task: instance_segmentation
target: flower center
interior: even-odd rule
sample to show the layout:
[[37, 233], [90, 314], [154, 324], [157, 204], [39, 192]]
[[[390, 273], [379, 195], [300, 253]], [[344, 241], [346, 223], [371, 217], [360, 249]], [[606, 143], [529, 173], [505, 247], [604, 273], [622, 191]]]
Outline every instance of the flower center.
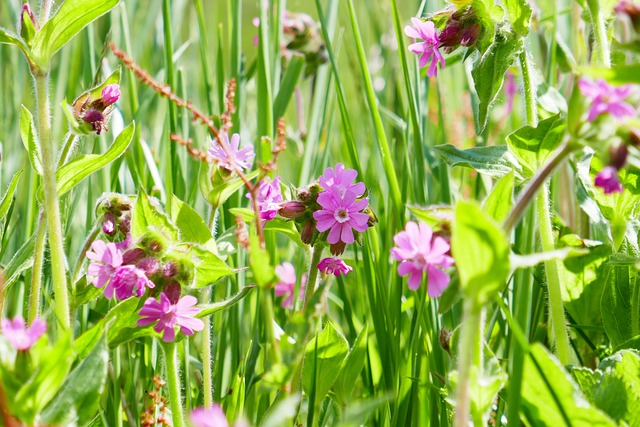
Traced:
[[339, 223], [343, 223], [349, 221], [350, 217], [348, 211], [344, 208], [339, 208], [335, 210], [334, 216], [335, 220]]

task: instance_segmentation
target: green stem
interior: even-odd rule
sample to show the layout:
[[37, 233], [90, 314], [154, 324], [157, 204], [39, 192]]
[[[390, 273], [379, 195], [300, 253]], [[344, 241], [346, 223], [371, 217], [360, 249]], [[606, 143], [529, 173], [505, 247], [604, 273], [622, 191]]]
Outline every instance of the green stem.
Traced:
[[45, 220], [44, 213], [41, 209], [38, 222], [34, 253], [33, 266], [31, 277], [31, 284], [28, 315], [29, 324], [36, 318], [39, 316], [40, 312], [42, 285], [42, 271], [44, 262], [45, 248], [46, 244], [47, 230]]
[[[453, 424], [454, 427], [468, 427], [471, 416], [471, 400], [472, 370], [475, 370], [475, 374], [476, 380], [482, 369], [482, 342], [483, 320], [483, 308], [470, 299], [464, 301], [464, 311], [459, 346], [458, 375], [458, 380], [456, 398], [456, 405]], [[474, 425], [482, 425], [482, 420], [474, 420]]]
[[66, 272], [66, 264], [63, 241], [60, 209], [57, 190], [55, 151], [51, 136], [51, 111], [49, 95], [49, 84], [48, 73], [35, 75], [37, 104], [38, 110], [38, 132], [42, 159], [43, 173], [44, 203], [43, 207], [46, 218], [48, 233], [48, 238], [51, 256], [51, 264], [53, 284], [55, 295], [55, 312], [61, 326], [65, 329], [69, 329], [71, 323], [70, 319]]
[[[561, 293], [560, 272], [557, 260], [545, 261], [545, 267], [547, 278], [547, 283], [550, 315], [556, 343], [556, 353], [560, 361], [564, 365], [570, 364], [570, 347], [565, 320], [564, 311]], [[543, 252], [549, 252], [555, 250], [555, 246], [551, 218], [551, 210], [547, 188], [545, 187], [539, 194], [537, 200], [537, 211], [541, 244]]]
[[536, 99], [535, 88], [532, 82], [528, 59], [526, 51], [520, 52], [519, 59], [522, 72], [524, 91], [526, 116], [528, 125], [535, 127], [538, 122], [538, 117], [536, 105]]
[[596, 45], [600, 63], [607, 68], [611, 66], [610, 55], [610, 50], [607, 33], [606, 25], [603, 12], [599, 0], [587, 0], [587, 3], [593, 27]]
[[[212, 339], [211, 338], [212, 331], [211, 322], [211, 316], [207, 316], [202, 319], [204, 324], [201, 346], [201, 353], [203, 368], [203, 383], [204, 405], [205, 407], [209, 407], [213, 405], [213, 379], [212, 375], [213, 369], [211, 350]], [[211, 301], [211, 287], [204, 287], [200, 293], [200, 302], [207, 304]]]
[[322, 244], [318, 244], [314, 247], [306, 285], [304, 288], [303, 299], [303, 312], [306, 311], [308, 303], [314, 291], [319, 271], [318, 268], [318, 263], [320, 262], [322, 254], [324, 247]]
[[65, 143], [60, 153], [58, 161], [58, 168], [69, 162], [70, 158], [73, 153], [73, 148], [75, 145], [78, 138], [73, 132], [69, 131], [65, 139]]
[[165, 355], [165, 362], [167, 374], [167, 381], [169, 389], [169, 397], [173, 423], [173, 427], [184, 427], [185, 425], [182, 405], [181, 388], [179, 376], [179, 370], [177, 344], [173, 342], [168, 343], [163, 343], [163, 347]]

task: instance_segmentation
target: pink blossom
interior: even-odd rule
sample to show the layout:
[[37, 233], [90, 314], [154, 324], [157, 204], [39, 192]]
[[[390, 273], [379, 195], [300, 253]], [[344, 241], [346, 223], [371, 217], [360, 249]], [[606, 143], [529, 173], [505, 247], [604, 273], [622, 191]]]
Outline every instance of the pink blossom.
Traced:
[[230, 171], [234, 171], [238, 167], [242, 169], [247, 169], [251, 167], [250, 159], [255, 157], [253, 146], [249, 145], [239, 150], [240, 136], [238, 133], [232, 135], [231, 142], [226, 134], [221, 134], [222, 143], [228, 148], [231, 156], [230, 158], [222, 147], [221, 143], [214, 139], [211, 143], [211, 147], [209, 150], [210, 155], [217, 161], [220, 166]]
[[369, 215], [360, 212], [367, 207], [368, 203], [367, 199], [357, 200], [357, 195], [349, 190], [342, 197], [336, 188], [332, 188], [319, 194], [317, 200], [322, 209], [314, 212], [313, 216], [317, 223], [316, 227], [319, 232], [330, 230], [326, 241], [332, 245], [341, 241], [347, 244], [354, 243], [354, 238], [353, 230], [360, 232], [364, 232], [368, 227]]
[[354, 270], [353, 268], [347, 265], [344, 261], [337, 257], [329, 257], [321, 260], [318, 264], [318, 268], [322, 273], [327, 274], [332, 274], [339, 278], [340, 274], [345, 275]]
[[179, 325], [183, 334], [188, 335], [193, 335], [194, 331], [201, 331], [204, 327], [203, 321], [193, 317], [200, 312], [200, 309], [194, 307], [198, 302], [195, 297], [188, 295], [180, 299], [176, 304], [172, 304], [168, 297], [162, 291], [159, 302], [153, 298], [148, 298], [139, 313], [142, 318], [138, 320], [137, 324], [142, 327], [157, 321], [158, 323], [152, 328], [157, 332], [163, 331], [162, 339], [166, 342], [172, 342], [175, 338], [175, 326]]
[[104, 106], [108, 106], [114, 104], [119, 98], [121, 94], [120, 92], [120, 88], [118, 84], [112, 84], [104, 87], [101, 94], [102, 96], [102, 102]]
[[147, 278], [145, 272], [141, 269], [132, 265], [124, 265], [117, 268], [116, 269], [112, 278], [105, 289], [104, 294], [106, 298], [112, 298], [115, 292], [116, 299], [123, 300], [132, 296], [141, 297], [143, 296], [147, 288], [154, 288], [155, 284]]
[[423, 40], [412, 44], [407, 48], [413, 53], [420, 55], [419, 64], [421, 68], [430, 63], [427, 73], [428, 77], [433, 77], [437, 76], [437, 64], [440, 63], [443, 69], [445, 65], [445, 60], [438, 48], [440, 41], [439, 37], [436, 31], [434, 23], [430, 21], [425, 22], [415, 17], [411, 19], [414, 27], [408, 26], [405, 27], [405, 34], [411, 38]]
[[220, 405], [216, 403], [212, 406], [207, 408], [198, 408], [192, 411], [190, 415], [190, 419], [194, 426], [195, 427], [229, 427], [228, 421]]
[[[257, 198], [260, 214], [260, 218], [264, 220], [270, 220], [274, 219], [280, 208], [280, 205], [283, 200], [280, 188], [280, 177], [276, 177], [273, 181], [268, 177], [266, 177], [260, 181]], [[251, 194], [247, 194], [248, 199], [252, 199]]]
[[[282, 302], [282, 307], [292, 309], [294, 306], [294, 299], [296, 280], [297, 282], [295, 270], [292, 264], [288, 262], [285, 262], [280, 265], [275, 267], [275, 271], [280, 280], [275, 286], [275, 296], [279, 297], [282, 296], [287, 296]], [[301, 288], [303, 290], [306, 282], [306, 277], [304, 274], [301, 278]]]
[[610, 166], [606, 166], [596, 175], [595, 180], [595, 185], [603, 189], [605, 194], [610, 194], [616, 192], [623, 192], [623, 187], [619, 180], [616, 167]]
[[593, 81], [584, 78], [579, 81], [578, 85], [581, 93], [592, 102], [589, 110], [587, 120], [592, 121], [596, 119], [600, 115], [608, 113], [619, 120], [636, 115], [636, 109], [624, 100], [634, 92], [634, 85], [625, 85], [617, 87], [609, 84], [604, 80], [600, 79]]
[[359, 197], [363, 195], [366, 189], [363, 182], [353, 183], [359, 173], [355, 169], [346, 169], [342, 163], [337, 163], [334, 170], [334, 168], [326, 168], [323, 175], [319, 179], [320, 186], [325, 190], [329, 190], [330, 188], [334, 188], [338, 190], [340, 196], [344, 196], [346, 191], [351, 191]]
[[107, 284], [115, 274], [115, 270], [123, 264], [122, 252], [117, 248], [116, 244], [109, 242], [109, 243], [99, 240], [95, 240], [91, 246], [92, 250], [87, 251], [86, 257], [94, 262], [90, 263], [87, 270], [87, 275], [92, 278], [91, 281], [96, 288], [101, 288]]
[[398, 267], [398, 275], [403, 276], [410, 275], [408, 283], [410, 289], [415, 290], [419, 288], [423, 276], [423, 272], [427, 272], [428, 280], [428, 293], [431, 298], [440, 296], [449, 283], [450, 277], [441, 270], [452, 266], [454, 262], [453, 258], [447, 255], [450, 249], [449, 243], [442, 237], [434, 236], [431, 227], [421, 221], [419, 225], [414, 222], [408, 222], [404, 230], [395, 235], [394, 240], [396, 247], [392, 248], [391, 253], [394, 259], [401, 262]]
[[9, 318], [2, 319], [2, 333], [7, 339], [13, 347], [20, 351], [24, 351], [29, 350], [42, 335], [46, 332], [47, 326], [46, 322], [40, 318], [34, 319], [30, 327], [26, 327], [25, 321], [22, 316], [15, 316], [12, 322]]

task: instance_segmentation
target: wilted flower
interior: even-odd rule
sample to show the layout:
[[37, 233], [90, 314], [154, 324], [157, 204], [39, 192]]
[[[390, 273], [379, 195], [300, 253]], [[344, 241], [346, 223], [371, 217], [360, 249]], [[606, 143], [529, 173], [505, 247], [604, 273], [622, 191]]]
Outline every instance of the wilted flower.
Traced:
[[26, 327], [25, 319], [21, 316], [15, 316], [12, 322], [9, 318], [2, 319], [2, 333], [7, 339], [13, 347], [20, 351], [24, 351], [29, 350], [42, 335], [46, 332], [47, 326], [46, 322], [39, 318], [34, 319], [30, 327]]
[[164, 292], [160, 294], [160, 302], [152, 298], [147, 299], [139, 313], [143, 317], [137, 321], [138, 326], [145, 326], [157, 321], [158, 323], [152, 328], [157, 332], [163, 332], [162, 339], [166, 342], [172, 342], [175, 338], [175, 326], [178, 325], [181, 329], [182, 333], [186, 335], [193, 335], [194, 331], [201, 331], [204, 327], [203, 321], [193, 317], [200, 312], [200, 309], [194, 307], [198, 302], [196, 298], [188, 295], [180, 299], [176, 304], [172, 304]]
[[410, 37], [422, 40], [422, 42], [418, 42], [411, 44], [408, 48], [412, 53], [420, 55], [419, 64], [421, 68], [430, 63], [427, 73], [428, 77], [433, 77], [437, 76], [437, 64], [440, 63], [443, 69], [445, 65], [445, 60], [438, 48], [440, 44], [440, 40], [435, 28], [434, 22], [428, 21], [425, 22], [415, 17], [411, 19], [414, 27], [408, 26], [405, 27], [405, 34]]
[[101, 288], [109, 282], [113, 276], [117, 268], [123, 264], [123, 256], [121, 251], [117, 248], [116, 244], [109, 242], [109, 243], [99, 240], [95, 240], [91, 246], [92, 250], [87, 251], [86, 257], [94, 262], [90, 263], [87, 270], [87, 274], [91, 277], [91, 281], [96, 288]]
[[[280, 188], [280, 177], [276, 177], [272, 182], [269, 177], [265, 177], [260, 183], [258, 189], [257, 200], [260, 213], [260, 218], [264, 220], [270, 220], [274, 219], [280, 208], [280, 204], [283, 200]], [[251, 194], [247, 194], [248, 199], [252, 199]]]
[[345, 275], [354, 270], [349, 266], [341, 259], [337, 257], [329, 257], [321, 260], [318, 264], [318, 268], [322, 273], [327, 274], [332, 274], [337, 277], [341, 275]]
[[326, 168], [323, 175], [319, 179], [318, 181], [321, 187], [325, 190], [332, 188], [336, 189], [341, 197], [348, 191], [352, 192], [358, 197], [363, 195], [366, 189], [364, 183], [360, 182], [354, 184], [354, 181], [359, 173], [353, 169], [346, 169], [342, 163], [337, 163], [334, 170], [334, 168]]
[[[218, 164], [229, 171], [234, 171], [238, 167], [242, 169], [247, 169], [251, 167], [251, 163], [249, 160], [255, 157], [253, 146], [249, 145], [239, 150], [240, 136], [238, 133], [232, 135], [231, 141], [229, 141], [228, 137], [225, 133], [220, 135], [222, 142], [217, 141], [214, 139], [211, 143], [211, 147], [209, 150], [210, 155], [217, 160]], [[220, 144], [224, 144], [229, 150], [230, 158], [227, 154]]]
[[443, 237], [433, 236], [433, 229], [421, 221], [419, 225], [414, 222], [408, 222], [404, 230], [395, 235], [394, 240], [396, 247], [392, 248], [391, 253], [394, 259], [401, 262], [398, 267], [398, 275], [403, 276], [410, 275], [408, 282], [409, 289], [414, 290], [419, 288], [424, 272], [427, 272], [428, 280], [428, 294], [432, 297], [439, 297], [450, 282], [450, 277], [442, 270], [452, 266], [454, 262], [453, 258], [448, 255], [451, 246]]
[[634, 85], [625, 85], [617, 87], [609, 84], [604, 80], [600, 79], [593, 81], [582, 78], [578, 84], [581, 93], [591, 101], [591, 106], [588, 114], [587, 121], [593, 121], [600, 115], [608, 113], [619, 120], [636, 115], [636, 109], [624, 100], [634, 92]]
[[616, 192], [623, 192], [623, 187], [619, 180], [617, 170], [614, 166], [606, 166], [596, 175], [595, 180], [595, 186], [599, 187], [603, 189], [605, 194], [610, 194]]
[[353, 231], [364, 232], [368, 227], [369, 216], [361, 212], [368, 206], [368, 201], [364, 199], [357, 201], [357, 195], [351, 191], [347, 191], [342, 197], [337, 189], [332, 188], [319, 194], [317, 201], [323, 209], [314, 212], [313, 216], [317, 223], [316, 227], [319, 232], [330, 231], [327, 237], [327, 243], [334, 244], [340, 241], [349, 244], [355, 242]]
[[229, 427], [228, 421], [222, 409], [219, 404], [214, 404], [213, 406], [206, 408], [198, 408], [192, 411], [189, 418], [195, 427]]

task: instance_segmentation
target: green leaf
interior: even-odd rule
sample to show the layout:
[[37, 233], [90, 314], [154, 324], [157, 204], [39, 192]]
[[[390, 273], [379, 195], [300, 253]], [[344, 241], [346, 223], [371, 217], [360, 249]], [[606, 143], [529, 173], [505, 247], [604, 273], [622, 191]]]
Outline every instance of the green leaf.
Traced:
[[607, 276], [608, 280], [603, 291], [601, 302], [601, 313], [603, 325], [606, 333], [613, 347], [619, 346], [635, 336], [640, 328], [640, 324], [633, 325], [632, 309], [634, 309], [632, 301], [634, 293], [639, 291], [635, 287], [640, 285], [637, 279], [637, 273], [635, 267], [623, 266], [611, 266]]
[[588, 253], [589, 250], [570, 247], [563, 248], [551, 251], [531, 254], [524, 255], [512, 254], [510, 257], [512, 269], [523, 268], [531, 268], [541, 263], [553, 260], [564, 260], [570, 257], [575, 257]]
[[195, 278], [196, 288], [199, 288], [210, 285], [218, 281], [221, 278], [233, 274], [235, 271], [231, 268], [215, 254], [206, 248], [196, 245], [191, 248], [191, 255], [195, 258], [194, 262], [196, 266]]
[[215, 303], [197, 306], [202, 310], [195, 317], [199, 318], [208, 316], [231, 307], [237, 303], [249, 294], [254, 288], [254, 286], [245, 286], [242, 290], [235, 295], [226, 300]]
[[57, 172], [57, 181], [58, 195], [60, 196], [70, 191], [86, 177], [105, 166], [122, 155], [129, 146], [133, 136], [135, 128], [135, 121], [122, 130], [109, 149], [104, 154], [100, 155], [93, 154], [79, 156], [63, 166]]
[[349, 352], [348, 343], [342, 334], [336, 330], [331, 321], [327, 321], [326, 325], [322, 332], [309, 342], [306, 347], [302, 372], [302, 384], [305, 392], [310, 396], [315, 383], [315, 400], [314, 405], [318, 405], [328, 392], [338, 377], [341, 368]]
[[17, 37], [10, 34], [9, 32], [2, 28], [0, 28], [0, 44], [11, 44], [19, 46], [21, 44], [22, 44], [21, 40]]
[[[223, 203], [237, 191], [244, 186], [244, 182], [239, 178], [234, 178], [226, 180], [223, 180], [218, 172], [214, 170], [212, 179], [207, 168], [201, 167], [199, 175], [199, 182], [200, 188], [207, 201], [214, 207], [218, 207]], [[247, 175], [247, 179], [251, 180], [258, 176], [261, 171], [257, 170]]]
[[280, 427], [284, 425], [289, 425], [287, 421], [292, 420], [298, 413], [301, 396], [299, 394], [295, 394], [279, 401], [273, 406], [269, 408], [260, 424], [263, 427]]
[[640, 63], [635, 63], [627, 65], [618, 65], [610, 68], [590, 67], [581, 69], [583, 75], [595, 78], [602, 78], [606, 80], [610, 83], [617, 84], [619, 85], [629, 83], [636, 84], [640, 84]]
[[494, 186], [491, 192], [483, 204], [483, 208], [496, 222], [501, 223], [505, 220], [511, 210], [514, 201], [513, 196], [514, 185], [515, 185], [514, 173], [511, 172], [498, 181]]
[[30, 238], [14, 255], [6, 266], [3, 272], [5, 279], [3, 290], [4, 293], [8, 292], [12, 285], [16, 283], [20, 277], [23, 271], [33, 267], [33, 258], [35, 246], [36, 234], [35, 232]]
[[435, 146], [435, 151], [450, 167], [461, 166], [472, 168], [482, 174], [496, 178], [500, 178], [512, 172], [518, 181], [523, 181], [522, 169], [517, 160], [508, 150], [506, 145], [499, 146], [477, 147], [464, 150], [460, 150], [454, 146], [449, 144]]
[[271, 262], [271, 258], [268, 252], [260, 244], [256, 234], [252, 233], [250, 237], [250, 253], [249, 264], [254, 277], [254, 279], [257, 285], [262, 288], [266, 287], [275, 281], [276, 279], [275, 269]]
[[452, 236], [452, 251], [459, 274], [461, 289], [466, 296], [473, 299], [478, 305], [493, 299], [494, 294], [504, 287], [507, 278], [510, 272], [509, 256], [510, 252], [508, 241], [501, 227], [475, 203], [463, 201], [458, 201], [456, 205], [455, 220]]
[[525, 362], [522, 390], [522, 411], [529, 425], [552, 427], [578, 427], [615, 426], [616, 424], [604, 414], [598, 410], [590, 406], [578, 388], [556, 358], [550, 355], [546, 349], [539, 343], [534, 343], [530, 349], [530, 353]]
[[107, 380], [109, 355], [104, 334], [93, 350], [86, 358], [82, 359], [80, 363], [69, 375], [56, 396], [47, 406], [42, 415], [42, 421], [47, 424], [70, 425], [85, 425], [95, 417], [98, 412], [101, 395]]
[[109, 11], [118, 4], [119, 0], [65, 0], [55, 15], [44, 24], [44, 25], [36, 34], [32, 44], [32, 48], [33, 54], [41, 65], [47, 67], [53, 55], [65, 45], [84, 28], [93, 21]]
[[13, 177], [9, 185], [7, 190], [0, 201], [0, 222], [6, 216], [13, 201], [13, 197], [16, 190], [19, 179], [23, 171], [18, 171]]
[[525, 126], [518, 129], [514, 132], [507, 136], [507, 143], [510, 150], [518, 160], [528, 178], [533, 177], [538, 170], [545, 164], [547, 159], [551, 156], [560, 145], [564, 137], [566, 126], [565, 120], [558, 115], [555, 115], [539, 122], [537, 127]]
[[288, 64], [280, 85], [280, 88], [274, 102], [274, 119], [277, 120], [283, 116], [297, 84], [301, 73], [305, 64], [305, 58], [302, 56], [293, 56]]
[[39, 150], [39, 146], [36, 142], [36, 133], [34, 127], [32, 113], [22, 104], [20, 119], [20, 125], [21, 137], [23, 144], [29, 155], [32, 167], [38, 175], [43, 175], [42, 166], [41, 155]]
[[509, 33], [497, 32], [494, 41], [489, 48], [480, 58], [474, 66], [472, 71], [472, 75], [479, 100], [479, 106], [477, 118], [477, 126], [479, 134], [483, 131], [488, 121], [489, 111], [501, 88], [503, 83], [505, 73], [523, 49], [523, 40], [514, 33]]
[[345, 405], [351, 402], [352, 393], [358, 377], [363, 369], [367, 351], [368, 325], [365, 325], [357, 337], [353, 346], [345, 360], [338, 377], [333, 386], [337, 401], [342, 404]]
[[181, 242], [190, 242], [194, 243], [205, 244], [212, 239], [211, 233], [204, 221], [196, 211], [188, 205], [173, 195], [171, 206], [171, 219], [178, 228]]
[[529, 32], [532, 10], [527, 1], [525, 0], [505, 0], [504, 3], [512, 28], [516, 35], [524, 38]]
[[139, 238], [147, 232], [150, 227], [155, 229], [171, 239], [176, 243], [179, 239], [179, 230], [172, 222], [156, 201], [152, 203], [147, 194], [141, 190], [137, 198], [132, 215], [131, 226], [131, 233], [134, 238]]

